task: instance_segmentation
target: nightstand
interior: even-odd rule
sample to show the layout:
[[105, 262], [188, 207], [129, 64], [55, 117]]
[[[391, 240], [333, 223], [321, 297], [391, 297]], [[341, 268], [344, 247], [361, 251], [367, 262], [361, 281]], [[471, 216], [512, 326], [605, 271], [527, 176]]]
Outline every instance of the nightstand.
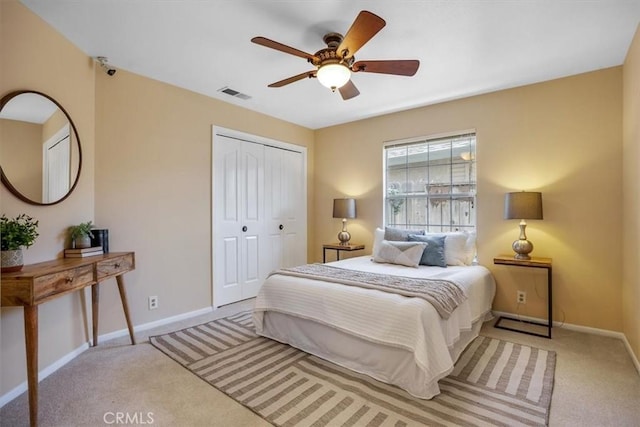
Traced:
[[335, 244], [323, 244], [323, 263], [326, 263], [326, 251], [327, 249], [336, 251], [336, 260], [339, 261], [340, 259], [340, 252], [345, 251], [349, 252], [354, 251], [361, 250], [365, 249], [365, 245], [361, 244], [354, 244], [342, 245], [337, 243]]
[[[505, 316], [501, 316], [495, 324], [495, 328], [503, 329], [551, 339], [552, 335], [552, 258], [539, 258], [533, 257], [529, 260], [522, 260], [516, 259], [512, 256], [499, 256], [494, 258], [494, 264], [530, 268], [542, 268], [547, 270], [548, 303], [547, 308], [547, 324], [543, 323], [525, 320], [521, 320], [513, 317]], [[502, 320], [508, 320], [546, 327], [548, 331], [546, 335], [528, 331], [522, 330], [500, 325]]]

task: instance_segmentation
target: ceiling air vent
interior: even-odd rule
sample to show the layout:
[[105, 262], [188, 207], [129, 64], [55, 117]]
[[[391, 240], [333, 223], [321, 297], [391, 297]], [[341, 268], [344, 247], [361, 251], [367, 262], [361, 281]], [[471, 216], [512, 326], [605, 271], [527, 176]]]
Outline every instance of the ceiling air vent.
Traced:
[[228, 87], [224, 87], [218, 90], [218, 91], [234, 97], [239, 98], [243, 100], [247, 100], [252, 98], [248, 95], [232, 89]]

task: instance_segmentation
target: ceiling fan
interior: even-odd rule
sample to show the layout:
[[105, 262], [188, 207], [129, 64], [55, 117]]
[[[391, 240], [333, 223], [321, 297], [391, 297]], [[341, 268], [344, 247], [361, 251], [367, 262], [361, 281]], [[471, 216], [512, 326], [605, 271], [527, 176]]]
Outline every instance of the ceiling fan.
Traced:
[[338, 33], [332, 32], [325, 35], [323, 39], [327, 46], [314, 54], [310, 54], [264, 37], [255, 37], [250, 40], [254, 43], [306, 59], [317, 68], [273, 83], [267, 87], [281, 87], [306, 78], [318, 78], [319, 82], [333, 91], [338, 90], [345, 101], [359, 95], [359, 91], [351, 80], [351, 73], [365, 72], [398, 75], [412, 76], [417, 72], [419, 65], [419, 60], [372, 60], [356, 61], [354, 54], [381, 30], [387, 24], [382, 18], [368, 11], [361, 11], [356, 18], [344, 37]]

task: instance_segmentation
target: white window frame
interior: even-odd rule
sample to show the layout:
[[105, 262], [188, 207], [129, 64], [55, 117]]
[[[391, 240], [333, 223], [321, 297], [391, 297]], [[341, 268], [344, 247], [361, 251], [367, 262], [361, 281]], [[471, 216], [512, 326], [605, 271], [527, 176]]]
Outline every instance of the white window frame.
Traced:
[[[383, 218], [384, 226], [391, 226], [401, 228], [423, 228], [428, 232], [472, 231], [476, 230], [477, 184], [476, 152], [477, 146], [477, 135], [475, 129], [461, 131], [385, 142], [382, 149], [383, 161]], [[450, 189], [441, 193], [432, 190], [433, 184], [428, 183], [428, 177], [425, 177], [424, 182], [417, 184], [409, 180], [408, 175], [405, 179], [404, 188], [400, 188], [397, 197], [389, 197], [389, 186], [395, 183], [388, 182], [389, 172], [387, 168], [388, 150], [395, 148], [414, 146], [420, 150], [419, 146], [447, 142], [458, 138], [463, 139], [473, 138], [474, 141], [468, 159], [460, 160], [458, 152], [463, 148], [452, 145], [449, 161], [451, 178], [448, 184], [444, 183], [444, 188], [448, 185]], [[437, 224], [433, 222], [429, 214], [429, 209], [438, 199], [449, 203], [449, 224]], [[421, 200], [427, 201], [426, 214], [421, 222], [416, 221], [410, 222], [410, 216], [406, 210], [410, 201]], [[467, 223], [456, 223], [453, 217], [454, 205], [451, 201], [458, 201], [462, 199], [469, 200], [468, 219]], [[390, 222], [389, 199], [403, 200], [405, 205], [404, 212], [404, 221], [400, 221], [396, 218]], [[454, 167], [465, 167], [469, 174], [468, 191], [460, 192], [459, 188], [465, 184], [456, 184], [453, 177]], [[406, 164], [407, 175], [411, 170], [410, 163]], [[423, 166], [426, 170], [435, 166], [427, 164]]]

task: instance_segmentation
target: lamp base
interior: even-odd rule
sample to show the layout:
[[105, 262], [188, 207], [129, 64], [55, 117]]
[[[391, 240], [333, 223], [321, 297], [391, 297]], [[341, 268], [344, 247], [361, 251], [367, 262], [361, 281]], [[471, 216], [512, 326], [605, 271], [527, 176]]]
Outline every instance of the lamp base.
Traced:
[[350, 233], [344, 230], [338, 234], [338, 240], [340, 241], [340, 245], [344, 246], [348, 246], [351, 237]]
[[518, 239], [512, 243], [512, 248], [516, 254], [513, 258], [520, 260], [529, 260], [532, 258], [528, 255], [533, 251], [533, 244], [529, 241], [525, 239]]

